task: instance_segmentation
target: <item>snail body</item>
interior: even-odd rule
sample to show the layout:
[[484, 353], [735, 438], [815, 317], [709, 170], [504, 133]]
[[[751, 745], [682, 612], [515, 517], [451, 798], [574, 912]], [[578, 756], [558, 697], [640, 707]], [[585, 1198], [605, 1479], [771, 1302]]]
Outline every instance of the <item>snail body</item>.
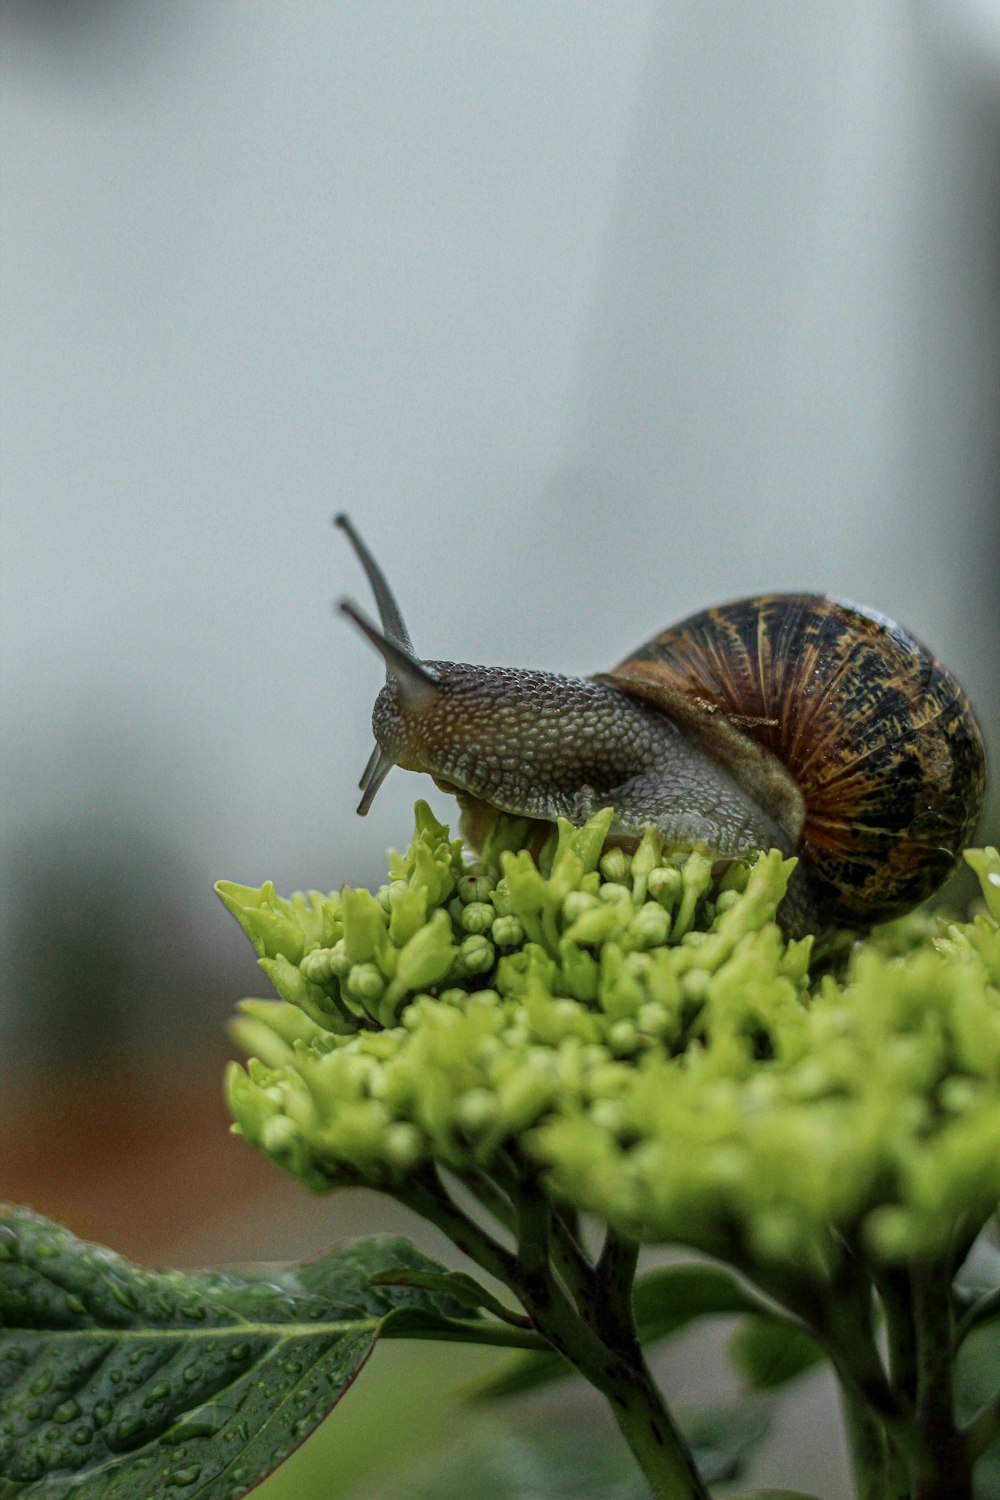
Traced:
[[382, 622], [381, 632], [349, 603], [342, 606], [386, 660], [386, 682], [372, 712], [376, 747], [362, 780], [364, 813], [392, 764], [428, 773], [460, 802], [464, 837], [478, 847], [499, 810], [535, 820], [544, 828], [560, 816], [578, 824], [602, 807], [613, 806], [612, 841], [629, 846], [651, 825], [674, 848], [700, 848], [722, 860], [773, 847], [800, 858], [781, 916], [793, 927], [812, 930], [837, 925], [863, 929], [920, 903], [949, 875], [971, 833], [982, 803], [985, 764], [982, 738], [968, 699], [956, 679], [914, 637], [885, 617], [829, 595], [779, 594], [741, 600], [698, 612], [654, 637], [608, 672], [580, 679], [542, 671], [489, 667], [416, 658], [398, 607], [377, 565], [346, 518], [338, 517], [372, 583]]

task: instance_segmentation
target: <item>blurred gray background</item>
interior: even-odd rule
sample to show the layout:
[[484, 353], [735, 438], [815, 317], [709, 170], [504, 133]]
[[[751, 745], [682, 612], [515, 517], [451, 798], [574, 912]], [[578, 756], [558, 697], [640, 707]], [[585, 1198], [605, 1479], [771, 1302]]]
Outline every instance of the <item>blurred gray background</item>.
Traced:
[[[997, 589], [1000, 506], [1000, 6], [990, 0], [748, 0], [446, 0], [415, 4], [308, 0], [3, 0], [0, 92], [2, 168], [2, 898], [6, 933], [0, 1008], [0, 1079], [26, 1126], [0, 1165], [0, 1196], [59, 1163], [37, 1206], [68, 1212], [67, 1139], [102, 1134], [79, 1106], [84, 1063], [102, 1101], [112, 1080], [131, 1079], [104, 1134], [115, 1144], [159, 1076], [201, 1057], [215, 1079], [232, 998], [259, 986], [243, 939], [210, 891], [218, 876], [291, 888], [379, 880], [386, 846], [406, 841], [415, 796], [452, 811], [431, 783], [394, 771], [364, 823], [354, 814], [380, 666], [329, 607], [337, 594], [368, 601], [360, 572], [329, 517], [348, 508], [394, 582], [418, 649], [429, 655], [584, 672], [605, 668], [659, 627], [701, 605], [759, 589], [825, 589], [880, 607], [927, 640], [968, 686], [995, 754], [1000, 738]], [[152, 1230], [123, 1197], [88, 1201], [77, 1227], [146, 1251]], [[239, 1219], [190, 1243], [237, 1257], [257, 1242]], [[47, 1157], [30, 1134], [43, 1097], [65, 1131]], [[119, 1179], [121, 1150], [91, 1172]]]

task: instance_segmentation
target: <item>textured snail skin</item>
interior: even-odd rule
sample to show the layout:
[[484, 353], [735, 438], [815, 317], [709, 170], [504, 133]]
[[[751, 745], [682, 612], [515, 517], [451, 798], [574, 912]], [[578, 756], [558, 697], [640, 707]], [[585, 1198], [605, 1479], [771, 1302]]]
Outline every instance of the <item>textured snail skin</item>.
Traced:
[[438, 682], [434, 698], [419, 710], [404, 710], [392, 679], [379, 694], [373, 714], [373, 731], [382, 750], [403, 768], [430, 773], [442, 787], [458, 796], [465, 815], [462, 831], [476, 843], [489, 808], [549, 823], [559, 816], [578, 823], [609, 804], [616, 810], [611, 835], [621, 844], [636, 840], [651, 825], [675, 846], [707, 848], [723, 859], [774, 846], [793, 853], [796, 840], [751, 798], [726, 768], [703, 753], [662, 711], [606, 683], [527, 669], [491, 668], [432, 660], [423, 664]]

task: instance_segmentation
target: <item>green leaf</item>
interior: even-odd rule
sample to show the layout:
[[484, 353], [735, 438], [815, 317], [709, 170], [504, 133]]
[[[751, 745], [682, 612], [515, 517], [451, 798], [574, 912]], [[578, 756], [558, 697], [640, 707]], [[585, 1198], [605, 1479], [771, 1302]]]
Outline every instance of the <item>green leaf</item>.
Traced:
[[779, 1317], [757, 1315], [746, 1318], [736, 1329], [729, 1340], [729, 1357], [749, 1388], [760, 1391], [772, 1390], [789, 1382], [824, 1359], [824, 1353], [811, 1336], [797, 1325]]
[[381, 1272], [371, 1278], [371, 1285], [382, 1286], [395, 1285], [417, 1287], [446, 1296], [468, 1309], [475, 1310], [485, 1309], [503, 1321], [520, 1328], [532, 1328], [529, 1318], [510, 1309], [471, 1276], [462, 1272], [446, 1272], [394, 1269]]
[[494, 1500], [610, 1500], [648, 1500], [650, 1490], [616, 1429], [598, 1416], [563, 1411], [558, 1421], [522, 1413], [516, 1422], [476, 1426], [472, 1436], [396, 1475], [386, 1484], [358, 1491], [356, 1500], [402, 1500], [465, 1500], [481, 1496]]
[[[517, 1420], [488, 1427], [476, 1426], [473, 1441], [466, 1440], [392, 1478], [385, 1487], [365, 1485], [364, 1500], [460, 1500], [482, 1495], [498, 1500], [649, 1500], [649, 1487], [615, 1428], [588, 1404], [578, 1409], [561, 1407], [558, 1419], [519, 1411]], [[721, 1402], [680, 1414], [680, 1424], [705, 1483], [714, 1485], [739, 1476], [753, 1447], [766, 1433], [771, 1415], [767, 1403], [752, 1399], [735, 1403]]]
[[703, 1480], [710, 1485], [739, 1479], [752, 1450], [768, 1433], [771, 1423], [771, 1406], [761, 1399], [744, 1398], [737, 1401], [717, 1401], [679, 1414], [679, 1425]]
[[962, 1342], [969, 1332], [975, 1328], [1000, 1318], [1000, 1288], [996, 1288], [969, 1300], [958, 1326], [955, 1337], [956, 1345]]
[[[310, 1262], [244, 1273], [143, 1271], [108, 1250], [83, 1243], [63, 1228], [27, 1209], [5, 1206], [0, 1209], [0, 1464], [4, 1496], [32, 1500], [127, 1500], [156, 1493], [160, 1500], [230, 1500], [253, 1487], [297, 1446], [349, 1387], [381, 1334], [477, 1337], [477, 1325], [456, 1300], [415, 1286], [372, 1286], [372, 1278], [385, 1270], [439, 1273], [439, 1267], [401, 1237], [381, 1236], [333, 1248]], [[483, 1333], [501, 1326], [483, 1321]]]
[[[955, 1364], [955, 1394], [957, 1415], [963, 1424], [971, 1419], [987, 1404], [996, 1400], [1000, 1367], [1000, 1323], [993, 1321], [972, 1330], [962, 1346]], [[1000, 1440], [995, 1440], [977, 1463], [974, 1472], [974, 1500], [991, 1500], [1000, 1493]]]
[[467, 1398], [475, 1402], [491, 1401], [517, 1395], [575, 1374], [574, 1368], [560, 1355], [554, 1352], [521, 1352], [506, 1360], [487, 1376], [470, 1384], [466, 1389]]
[[646, 1344], [675, 1333], [697, 1318], [710, 1315], [749, 1313], [759, 1313], [764, 1304], [743, 1286], [733, 1273], [721, 1267], [697, 1262], [683, 1262], [656, 1269], [637, 1278], [634, 1291], [634, 1314], [641, 1341]]

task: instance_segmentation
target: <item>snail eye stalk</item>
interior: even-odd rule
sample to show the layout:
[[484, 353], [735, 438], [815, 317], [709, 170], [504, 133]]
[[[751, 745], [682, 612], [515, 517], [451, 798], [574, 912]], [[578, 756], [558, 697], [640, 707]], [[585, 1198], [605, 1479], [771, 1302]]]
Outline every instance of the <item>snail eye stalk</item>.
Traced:
[[356, 812], [363, 817], [367, 814], [376, 794], [386, 777], [394, 762], [376, 745], [363, 774], [359, 784], [363, 794]]
[[341, 612], [347, 616], [382, 656], [386, 665], [387, 676], [395, 681], [405, 708], [418, 709], [430, 701], [437, 691], [438, 685], [434, 677], [412, 652], [381, 632], [361, 611], [348, 600], [342, 600], [339, 605]]

